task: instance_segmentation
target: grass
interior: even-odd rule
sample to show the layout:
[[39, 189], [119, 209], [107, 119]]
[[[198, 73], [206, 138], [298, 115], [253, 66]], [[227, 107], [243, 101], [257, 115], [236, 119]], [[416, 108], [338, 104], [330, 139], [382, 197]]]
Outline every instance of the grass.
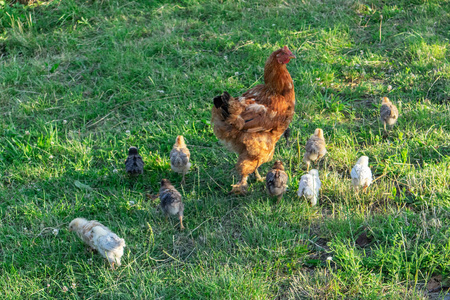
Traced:
[[[0, 124], [0, 288], [7, 299], [52, 298], [243, 299], [424, 299], [444, 296], [446, 292], [426, 286], [431, 279], [450, 275], [450, 109], [450, 57], [449, 53], [450, 7], [449, 0], [398, 0], [256, 1], [101, 1], [57, 0], [26, 5], [0, 3], [0, 104], [2, 115]], [[226, 150], [215, 137], [209, 122], [212, 98], [225, 90], [236, 96], [262, 81], [264, 63], [270, 53], [285, 44], [298, 55], [288, 66], [296, 87], [296, 113], [291, 126], [294, 143], [288, 147], [280, 140], [273, 157], [284, 162], [290, 178], [289, 191], [278, 206], [266, 195], [263, 184], [250, 180], [250, 195], [241, 198], [226, 194], [238, 179], [233, 167], [237, 157]], [[127, 241], [122, 267], [113, 273], [100, 255], [87, 252], [81, 241], [66, 229], [75, 216], [99, 220]], [[324, 129], [329, 153], [319, 165], [322, 189], [318, 207], [311, 207], [294, 193], [306, 167], [301, 159], [306, 141], [318, 126]], [[179, 232], [175, 218], [166, 223], [163, 216], [155, 210], [159, 200], [145, 196], [157, 194], [161, 178], [171, 179], [184, 197], [186, 231]], [[194, 165], [183, 188], [179, 184], [181, 176], [170, 171], [168, 155], [178, 133], [185, 135]], [[358, 157], [367, 154], [376, 180], [365, 195], [355, 195], [350, 186], [349, 172]], [[387, 96], [398, 105], [401, 117], [392, 131], [384, 135], [378, 116], [381, 96]], [[145, 162], [145, 174], [133, 181], [123, 172], [127, 150], [130, 145], [138, 146]], [[270, 167], [269, 163], [262, 166], [262, 174]], [[364, 243], [359, 240], [363, 233], [368, 237]]]

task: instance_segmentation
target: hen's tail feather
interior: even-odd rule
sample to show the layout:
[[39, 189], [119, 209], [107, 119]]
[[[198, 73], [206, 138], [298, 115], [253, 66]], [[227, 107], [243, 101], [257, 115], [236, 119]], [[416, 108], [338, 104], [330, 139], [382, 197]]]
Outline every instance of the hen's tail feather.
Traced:
[[224, 91], [224, 92], [222, 95], [214, 97], [214, 106], [217, 108], [221, 108], [223, 117], [226, 118], [229, 116], [229, 110], [228, 112], [229, 105], [229, 101], [231, 98], [230, 94], [228, 92]]

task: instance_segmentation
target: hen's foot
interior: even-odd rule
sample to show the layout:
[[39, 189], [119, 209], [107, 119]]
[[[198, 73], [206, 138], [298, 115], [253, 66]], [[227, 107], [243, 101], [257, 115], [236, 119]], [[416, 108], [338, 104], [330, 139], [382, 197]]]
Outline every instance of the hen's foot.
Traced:
[[248, 188], [248, 184], [246, 183], [237, 183], [239, 184], [232, 185], [232, 189], [231, 193], [242, 195], [245, 195], [247, 192]]
[[263, 182], [265, 181], [265, 177], [262, 177], [259, 173], [257, 169], [256, 169], [254, 173], [255, 173], [256, 179], [258, 182]]

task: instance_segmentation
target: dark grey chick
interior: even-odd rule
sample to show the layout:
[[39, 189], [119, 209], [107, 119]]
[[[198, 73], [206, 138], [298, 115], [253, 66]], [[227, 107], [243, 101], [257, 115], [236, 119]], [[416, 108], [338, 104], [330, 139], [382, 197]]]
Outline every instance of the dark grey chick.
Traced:
[[178, 215], [180, 222], [180, 229], [182, 230], [186, 228], [183, 226], [183, 222], [184, 205], [182, 202], [181, 195], [170, 182], [170, 181], [166, 179], [162, 179], [161, 186], [159, 191], [160, 205], [161, 208], [165, 214], [167, 219], [168, 215]]
[[131, 175], [138, 175], [143, 173], [143, 171], [144, 163], [142, 158], [138, 153], [138, 149], [133, 146], [129, 148], [128, 157], [125, 162], [125, 165], [127, 173]]
[[386, 130], [386, 124], [390, 125], [391, 127], [397, 122], [399, 114], [397, 108], [387, 97], [383, 97], [382, 100], [382, 105], [380, 109], [380, 118], [383, 123], [384, 127], [385, 132]]
[[284, 131], [283, 135], [286, 141], [286, 146], [289, 146], [290, 144], [289, 137], [290, 139], [291, 134], [291, 130], [289, 127]]
[[279, 203], [281, 199], [287, 188], [288, 176], [284, 171], [283, 163], [278, 159], [274, 164], [271, 170], [267, 173], [266, 178], [266, 183], [267, 191], [270, 196], [276, 196], [278, 199], [277, 203]]

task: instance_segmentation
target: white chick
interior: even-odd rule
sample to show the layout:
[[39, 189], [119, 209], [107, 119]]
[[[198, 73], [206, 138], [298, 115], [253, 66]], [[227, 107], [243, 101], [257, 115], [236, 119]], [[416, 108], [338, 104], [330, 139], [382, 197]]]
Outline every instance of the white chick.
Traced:
[[92, 228], [96, 226], [101, 226], [106, 229], [108, 228], [97, 221], [93, 220], [89, 221], [83, 218], [77, 218], [73, 220], [72, 220], [69, 225], [69, 231], [75, 231], [75, 232], [78, 236], [80, 238], [93, 249], [95, 249], [95, 247], [92, 242], [91, 235]]
[[107, 227], [95, 220], [89, 221], [83, 218], [75, 218], [69, 225], [69, 231], [75, 231], [78, 236], [87, 244], [92, 248], [95, 249], [110, 262], [113, 269], [116, 261], [119, 267], [121, 263], [120, 260], [123, 254], [123, 248], [126, 246], [125, 241], [112, 232]]
[[317, 200], [321, 186], [321, 182], [319, 177], [319, 173], [317, 169], [312, 169], [309, 173], [302, 176], [299, 185], [297, 193], [299, 197], [305, 196], [304, 197], [309, 200], [310, 200], [311, 205], [314, 206], [317, 204]]
[[93, 244], [100, 254], [108, 260], [114, 270], [114, 265], [116, 262], [118, 266], [121, 266], [121, 258], [123, 255], [125, 244], [124, 238], [120, 238], [114, 233], [109, 230], [105, 230], [102, 226], [97, 226], [92, 228], [92, 240]]
[[370, 159], [366, 156], [361, 156], [351, 171], [352, 184], [357, 190], [361, 187], [363, 188], [363, 192], [372, 182], [372, 173], [368, 165]]
[[182, 184], [184, 184], [185, 180], [185, 175], [189, 170], [191, 166], [190, 159], [190, 152], [187, 147], [183, 135], [178, 135], [176, 141], [170, 153], [170, 157], [171, 167], [174, 172], [180, 173], [183, 175]]
[[315, 162], [321, 158], [327, 153], [323, 130], [319, 128], [317, 128], [314, 133], [309, 139], [305, 147], [304, 161], [306, 162], [307, 166], [307, 171], [309, 171], [309, 169], [311, 161]]

